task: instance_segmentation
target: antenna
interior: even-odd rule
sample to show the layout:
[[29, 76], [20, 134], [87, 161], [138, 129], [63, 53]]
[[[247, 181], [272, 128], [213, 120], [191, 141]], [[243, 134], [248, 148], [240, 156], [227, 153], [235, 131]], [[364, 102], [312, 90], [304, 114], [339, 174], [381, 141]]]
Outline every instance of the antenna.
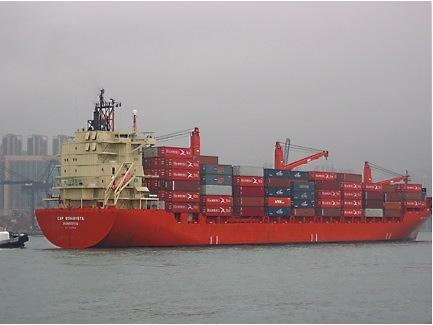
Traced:
[[136, 122], [137, 110], [135, 109], [132, 111], [133, 115], [133, 132], [136, 133], [137, 131], [137, 126]]
[[105, 90], [101, 88], [99, 96], [99, 102], [95, 104], [95, 108], [93, 114], [93, 120], [88, 120], [88, 130], [99, 131], [114, 131], [114, 108], [121, 107], [121, 103], [114, 100], [114, 99], [110, 98], [110, 101], [105, 101], [104, 96]]

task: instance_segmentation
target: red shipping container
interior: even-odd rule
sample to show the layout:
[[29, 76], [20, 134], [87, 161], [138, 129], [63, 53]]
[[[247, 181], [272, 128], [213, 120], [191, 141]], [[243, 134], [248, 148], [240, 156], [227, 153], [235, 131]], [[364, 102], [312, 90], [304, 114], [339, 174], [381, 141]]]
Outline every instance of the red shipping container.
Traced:
[[199, 192], [200, 190], [200, 183], [197, 181], [186, 181], [170, 180], [166, 180], [168, 181], [164, 181], [164, 185], [161, 187], [167, 189], [165, 190], [178, 191], [184, 191]]
[[150, 158], [154, 160], [153, 164], [157, 166], [157, 168], [173, 169], [177, 169], [190, 170], [199, 171], [199, 164], [198, 162], [191, 159], [168, 158], [167, 158]]
[[409, 201], [419, 201], [423, 200], [423, 193], [421, 192], [399, 192], [403, 194], [403, 199]]
[[239, 207], [234, 207], [234, 213], [235, 215], [244, 216], [252, 216], [250, 217], [259, 216], [264, 216], [264, 207], [255, 207], [241, 206], [237, 206]]
[[230, 206], [204, 206], [201, 208], [201, 212], [206, 215], [215, 216], [231, 216], [232, 214], [232, 207]]
[[358, 191], [362, 189], [362, 183], [350, 182], [342, 182], [341, 185], [341, 189], [346, 190], [356, 190]]
[[397, 191], [406, 192], [421, 192], [422, 190], [422, 186], [419, 184], [396, 184], [396, 189]]
[[251, 196], [255, 197], [264, 196], [264, 188], [262, 187], [253, 187], [237, 186], [233, 186], [233, 192], [234, 196]]
[[382, 188], [384, 192], [396, 192], [396, 186], [391, 184], [382, 184]]
[[367, 192], [379, 192], [383, 191], [383, 187], [382, 184], [363, 184], [363, 190]]
[[344, 200], [342, 205], [344, 209], [345, 208], [361, 208], [362, 206], [362, 200]]
[[313, 208], [294, 208], [293, 211], [293, 215], [296, 216], [315, 216], [315, 209]]
[[342, 215], [345, 217], [361, 217], [362, 215], [362, 209], [343, 209], [342, 211]]
[[315, 184], [315, 189], [318, 190], [340, 190], [340, 182], [336, 181], [316, 181]]
[[402, 201], [403, 199], [403, 193], [401, 192], [395, 192], [391, 193], [385, 193], [385, 201], [390, 202]]
[[234, 196], [233, 201], [234, 206], [242, 206], [257, 207], [264, 206], [264, 197], [235, 197]]
[[200, 211], [199, 204], [195, 203], [184, 203], [178, 202], [180, 203], [174, 203], [166, 202], [166, 210], [171, 212], [190, 213], [199, 213]]
[[426, 202], [424, 201], [408, 201], [404, 202], [405, 207], [412, 208], [422, 208], [426, 207]]
[[272, 177], [268, 178], [265, 178], [265, 182], [266, 186], [273, 187], [290, 187], [291, 183], [290, 179], [286, 178]]
[[158, 157], [165, 158], [192, 158], [192, 151], [190, 148], [186, 148], [172, 147], [164, 146], [162, 147], [158, 147], [157, 149], [157, 153]]
[[341, 215], [341, 209], [339, 208], [317, 208], [316, 211], [316, 215], [326, 217], [337, 217]]
[[193, 181], [197, 181], [200, 179], [199, 176], [199, 171], [184, 170], [176, 169], [169, 169], [165, 171], [165, 175], [163, 174], [162, 178], [169, 180]]
[[403, 216], [403, 214], [402, 210], [391, 210], [387, 209], [389, 210], [384, 210], [384, 217], [392, 217], [396, 218], [395, 217], [399, 218]]
[[384, 202], [384, 209], [391, 210], [401, 210], [402, 207], [402, 203], [400, 202]]
[[361, 183], [362, 181], [362, 175], [358, 174], [346, 173], [337, 173], [337, 179], [338, 181], [351, 182]]
[[208, 207], [209, 206], [230, 206], [233, 204], [233, 200], [232, 196], [224, 195], [205, 195], [201, 196], [201, 204]]
[[341, 191], [339, 190], [319, 190], [315, 193], [317, 193], [317, 198], [321, 199], [322, 197], [323, 199], [330, 198], [340, 198], [341, 194]]
[[341, 200], [321, 199], [320, 199], [316, 202], [316, 206], [322, 208], [340, 208], [342, 203], [341, 204]]
[[342, 196], [343, 200], [358, 199], [362, 199], [362, 191], [344, 191], [342, 194]]
[[263, 177], [247, 176], [234, 176], [233, 179], [233, 183], [234, 185], [252, 187], [263, 187]]
[[266, 198], [266, 206], [271, 207], [290, 207], [291, 205], [291, 198], [287, 197], [270, 197]]
[[309, 172], [308, 172], [310, 181], [311, 180], [326, 181], [335, 181], [337, 178], [337, 174], [334, 172], [316, 171], [311, 171]]
[[363, 198], [366, 200], [384, 200], [384, 193], [382, 192], [364, 192], [363, 194]]
[[194, 156], [193, 159], [193, 160], [199, 162], [199, 164], [218, 164], [218, 157], [216, 156], [209, 156], [202, 155], [198, 156]]
[[199, 202], [200, 200], [200, 196], [199, 192], [190, 192], [170, 191], [162, 191], [158, 193], [158, 196], [162, 198], [164, 200], [170, 202]]

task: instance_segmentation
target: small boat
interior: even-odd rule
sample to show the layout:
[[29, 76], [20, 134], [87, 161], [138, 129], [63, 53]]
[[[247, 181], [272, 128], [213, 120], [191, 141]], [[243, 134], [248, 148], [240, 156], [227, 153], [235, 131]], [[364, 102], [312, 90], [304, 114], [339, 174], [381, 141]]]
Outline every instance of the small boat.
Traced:
[[27, 233], [16, 233], [5, 231], [0, 231], [0, 248], [23, 248], [25, 244], [23, 244], [29, 240]]

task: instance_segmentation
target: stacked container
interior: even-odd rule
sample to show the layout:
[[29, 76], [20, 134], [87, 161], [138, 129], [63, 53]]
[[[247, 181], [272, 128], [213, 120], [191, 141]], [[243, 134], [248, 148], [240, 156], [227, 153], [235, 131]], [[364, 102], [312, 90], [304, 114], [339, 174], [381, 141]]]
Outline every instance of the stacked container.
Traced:
[[292, 198], [293, 216], [315, 216], [315, 183], [310, 181], [309, 180], [309, 173], [302, 171], [290, 171], [291, 189]]
[[384, 217], [390, 217], [394, 218], [396, 217], [400, 218], [403, 214], [402, 210], [403, 206], [402, 201], [403, 203], [403, 193], [396, 191], [396, 185], [382, 185], [384, 196], [384, 204], [383, 211]]
[[337, 179], [340, 183], [341, 194], [342, 204], [342, 217], [362, 217], [363, 213], [362, 208], [362, 175], [358, 174], [338, 173], [337, 175]]
[[148, 148], [143, 151], [143, 164], [145, 174], [158, 176], [158, 179], [147, 181], [147, 185], [151, 191], [155, 191], [160, 199], [165, 202], [165, 210], [172, 212], [181, 212], [198, 213], [200, 197], [199, 190], [199, 162], [195, 161], [192, 155], [192, 150], [189, 148], [167, 147]]
[[259, 167], [243, 166], [233, 166], [233, 206], [234, 214], [240, 216], [249, 216], [253, 217], [260, 216], [264, 216], [264, 185], [263, 168]]
[[200, 164], [200, 176], [201, 212], [206, 215], [215, 216], [230, 216], [232, 213], [232, 206], [233, 202], [232, 193], [232, 166], [228, 165], [208, 164]]
[[265, 215], [272, 217], [287, 217], [292, 214], [291, 203], [290, 171], [279, 170], [273, 169], [264, 169], [265, 200]]
[[402, 194], [403, 206], [410, 209], [420, 209], [426, 207], [425, 196], [425, 191], [424, 193], [421, 184], [396, 184], [396, 191]]
[[337, 175], [335, 172], [315, 171], [311, 171], [309, 174], [309, 179], [316, 182], [316, 198], [315, 202], [316, 210], [316, 215], [327, 217], [339, 217], [341, 213], [342, 202], [341, 199], [341, 191], [336, 183], [337, 179]]
[[365, 217], [370, 217], [381, 218], [383, 217], [384, 197], [383, 188], [382, 184], [363, 184], [363, 204]]

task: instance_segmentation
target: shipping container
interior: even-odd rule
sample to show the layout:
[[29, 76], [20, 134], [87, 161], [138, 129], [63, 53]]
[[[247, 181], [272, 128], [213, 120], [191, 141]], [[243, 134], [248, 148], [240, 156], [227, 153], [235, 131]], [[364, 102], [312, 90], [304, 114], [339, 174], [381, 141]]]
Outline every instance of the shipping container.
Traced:
[[292, 207], [297, 208], [314, 208], [315, 204], [315, 200], [310, 200], [296, 199], [292, 199]]
[[317, 181], [316, 180], [315, 185], [316, 190], [340, 190], [340, 182], [336, 182], [326, 181], [325, 182], [321, 181]]
[[201, 185], [232, 185], [232, 176], [230, 175], [222, 175], [206, 174], [202, 174], [201, 177]]
[[382, 184], [365, 184], [364, 182], [363, 186], [362, 186], [364, 191], [369, 192], [381, 192], [383, 191], [383, 187]]
[[265, 215], [271, 217], [286, 217], [290, 216], [292, 212], [290, 207], [266, 207], [265, 210]]
[[233, 186], [233, 195], [236, 196], [264, 196], [264, 188], [262, 187], [239, 186], [238, 186]]
[[236, 206], [238, 207], [234, 207], [233, 210], [235, 215], [247, 217], [248, 216], [253, 217], [257, 217], [264, 216], [264, 207], [254, 207], [240, 206]]
[[295, 180], [303, 180], [307, 181], [309, 176], [308, 177], [308, 172], [304, 171], [290, 171], [290, 179]]
[[337, 181], [342, 182], [349, 182], [362, 183], [362, 175], [358, 174], [346, 173], [337, 173]]
[[425, 208], [426, 206], [426, 202], [424, 201], [405, 201], [404, 204], [405, 207], [410, 208]]
[[385, 192], [396, 192], [396, 186], [391, 184], [383, 184], [382, 186], [382, 190]]
[[201, 204], [204, 206], [230, 206], [233, 204], [233, 200], [232, 196], [226, 195], [204, 195], [202, 196], [201, 197]]
[[232, 166], [230, 165], [207, 164], [201, 164], [200, 167], [201, 172], [204, 174], [226, 175], [232, 175], [233, 173]]
[[384, 202], [383, 206], [385, 210], [401, 210], [402, 208], [402, 203], [400, 202]]
[[342, 182], [341, 184], [341, 188], [343, 191], [350, 190], [354, 190], [358, 191], [362, 190], [362, 183], [350, 182]]
[[413, 201], [411, 200], [418, 201], [423, 200], [423, 192], [399, 192], [403, 194], [403, 199], [407, 201]]
[[291, 186], [293, 192], [294, 191], [313, 191], [315, 190], [315, 186], [314, 182], [293, 182]]
[[383, 200], [384, 198], [384, 193], [382, 192], [364, 192], [363, 195], [363, 199], [366, 200]]
[[232, 186], [226, 185], [201, 185], [200, 188], [200, 194], [203, 195], [232, 195]]
[[392, 193], [387, 192], [385, 194], [384, 192], [384, 197], [385, 201], [391, 202], [402, 201], [403, 199], [403, 193], [401, 192], [390, 192]]
[[286, 178], [279, 178], [273, 177], [275, 178], [265, 178], [265, 186], [270, 187], [290, 187], [292, 182], [290, 179]]
[[199, 156], [193, 156], [193, 160], [198, 162], [200, 164], [218, 164], [218, 157], [216, 156], [209, 156], [201, 155]]
[[289, 197], [269, 197], [265, 199], [265, 206], [270, 207], [290, 207], [291, 205], [291, 198]]
[[385, 209], [384, 212], [384, 217], [402, 218], [403, 214], [402, 210]]
[[171, 191], [159, 191], [158, 193], [158, 197], [162, 200], [169, 202], [199, 202], [200, 200], [200, 196], [199, 192], [191, 192]]
[[166, 210], [171, 212], [188, 213], [186, 212], [193, 213], [199, 213], [200, 211], [199, 204], [197, 203], [174, 203], [166, 202]]
[[337, 178], [337, 174], [334, 172], [316, 171], [312, 171], [308, 172], [309, 176], [309, 180], [318, 181], [335, 181]]
[[197, 181], [186, 181], [170, 180], [166, 180], [161, 187], [167, 190], [174, 191], [184, 191], [199, 192], [200, 190], [200, 183]]
[[362, 200], [344, 200], [342, 203], [343, 208], [361, 208], [362, 206]]
[[250, 176], [263, 177], [263, 169], [262, 167], [244, 166], [233, 166], [233, 175], [240, 176]]
[[363, 213], [362, 214], [362, 209], [344, 208], [346, 209], [342, 209], [342, 216], [347, 217], [361, 217]]
[[321, 199], [316, 201], [316, 206], [320, 208], [340, 208], [342, 204], [341, 200], [325, 199]]
[[290, 197], [291, 195], [291, 188], [289, 187], [267, 187], [263, 190], [265, 191], [265, 196], [268, 197]]
[[291, 199], [308, 200], [314, 200], [315, 198], [315, 192], [313, 191], [292, 191], [291, 197], [293, 198]]
[[294, 216], [301, 216], [306, 217], [310, 216], [310, 217], [315, 215], [315, 209], [313, 208], [294, 208], [292, 211]]
[[264, 177], [267, 178], [290, 178], [291, 176], [291, 171], [286, 170], [270, 169], [264, 169]]
[[145, 147], [147, 148], [143, 148], [142, 155], [143, 158], [151, 158], [156, 157], [158, 156], [158, 152], [156, 147]]
[[255, 207], [264, 206], [264, 197], [234, 197], [233, 200], [233, 205], [236, 206], [246, 206]]
[[249, 176], [233, 176], [233, 185], [244, 186], [259, 187], [263, 187], [264, 183], [263, 181], [263, 177]]
[[422, 191], [422, 187], [421, 184], [396, 184], [396, 189], [397, 191], [406, 192], [420, 192]]
[[319, 190], [317, 191], [316, 192], [316, 197], [319, 199], [327, 199], [340, 198], [341, 196], [341, 191], [339, 190]]
[[191, 159], [167, 158], [147, 158], [142, 160], [145, 168], [146, 169], [177, 169], [190, 170], [199, 171], [199, 163]]
[[367, 208], [363, 210], [366, 217], [383, 217], [383, 211], [382, 209], [372, 208]]
[[201, 212], [206, 215], [211, 216], [231, 216], [233, 212], [231, 206], [202, 206], [201, 208]]
[[363, 203], [363, 207], [367, 208], [376, 209], [382, 209], [383, 207], [384, 201], [382, 200], [364, 200]]
[[362, 191], [344, 191], [343, 190], [342, 195], [343, 200], [358, 199], [362, 199]]
[[186, 170], [176, 169], [167, 169], [163, 170], [162, 169], [158, 170], [160, 177], [160, 178], [168, 180], [192, 181], [197, 181], [200, 179], [199, 176], [199, 171]]
[[317, 208], [316, 210], [315, 208], [316, 214], [316, 215], [326, 217], [337, 217], [341, 215], [341, 209], [339, 208]]
[[163, 158], [192, 158], [192, 151], [190, 148], [186, 148], [172, 147], [165, 146], [161, 147], [157, 147], [157, 156]]

